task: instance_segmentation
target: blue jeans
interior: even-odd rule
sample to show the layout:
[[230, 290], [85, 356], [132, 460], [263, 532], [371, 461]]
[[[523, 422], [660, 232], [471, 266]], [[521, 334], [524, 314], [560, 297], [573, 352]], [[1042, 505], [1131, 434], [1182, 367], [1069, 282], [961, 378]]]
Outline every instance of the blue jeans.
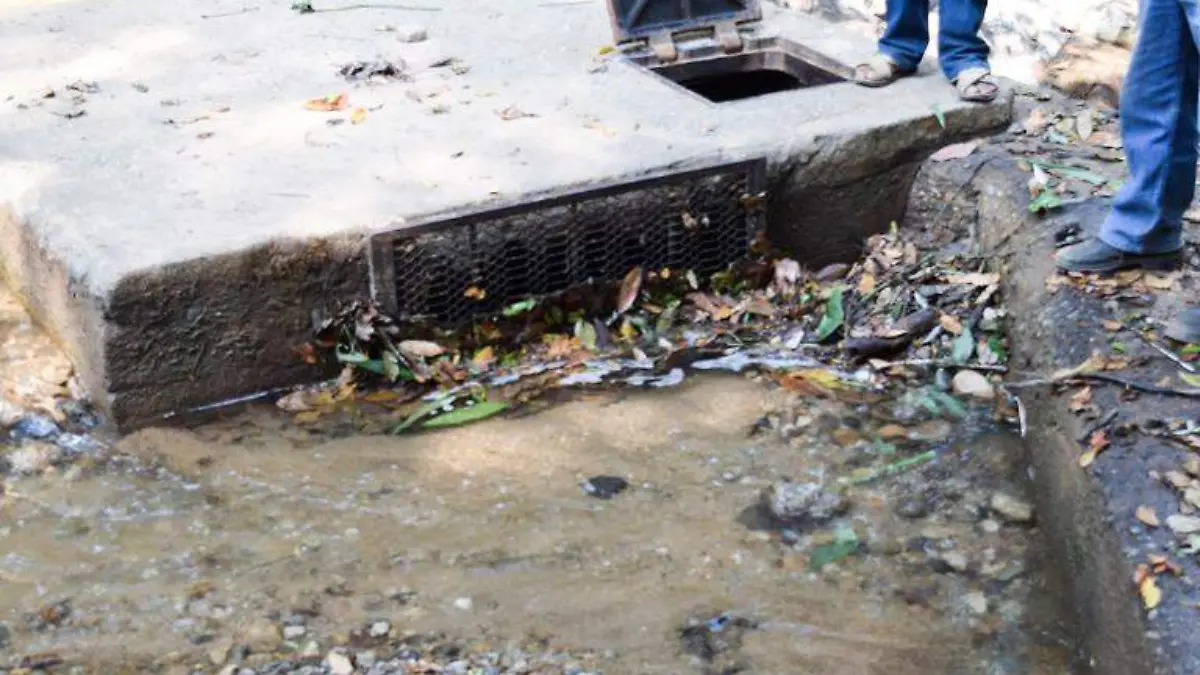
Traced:
[[[963, 70], [978, 67], [988, 68], [989, 48], [979, 35], [988, 0], [940, 0], [939, 59], [944, 75], [953, 82]], [[900, 69], [908, 71], [915, 70], [921, 61], [929, 43], [929, 26], [930, 0], [887, 0], [885, 32], [879, 43], [880, 52], [892, 60]]]
[[1200, 90], [1200, 56], [1196, 47], [1200, 40], [1200, 0], [1142, 0], [1140, 4], [1140, 31], [1121, 97], [1121, 128], [1130, 176], [1115, 199], [1114, 205], [1099, 234], [1106, 244], [1129, 253], [1152, 254], [1172, 252], [1182, 247], [1182, 217], [1194, 195], [1196, 174], [1198, 131], [1197, 119]]

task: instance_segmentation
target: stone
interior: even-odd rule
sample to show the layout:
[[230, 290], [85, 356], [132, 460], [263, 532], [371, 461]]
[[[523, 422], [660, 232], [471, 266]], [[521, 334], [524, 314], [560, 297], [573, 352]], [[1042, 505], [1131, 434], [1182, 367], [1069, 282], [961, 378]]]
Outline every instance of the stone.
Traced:
[[265, 618], [259, 618], [253, 620], [240, 631], [238, 640], [249, 648], [252, 653], [265, 653], [275, 651], [282, 639], [282, 635], [278, 626], [273, 622]]
[[416, 26], [404, 26], [396, 28], [394, 32], [397, 40], [403, 43], [414, 43], [423, 42], [428, 39], [428, 32], [424, 27]]
[[293, 641], [304, 636], [307, 632], [307, 628], [302, 625], [286, 625], [283, 630], [282, 633], [284, 640]]
[[454, 601], [455, 608], [464, 611], [471, 611], [473, 608], [473, 602], [471, 598], [467, 597], [460, 597]]
[[[283, 346], [309, 341], [313, 315], [374, 293], [387, 306], [389, 286], [379, 284], [367, 236], [478, 210], [482, 204], [518, 205], [585, 185], [618, 183], [709, 164], [714, 157], [770, 158], [761, 190], [768, 194], [766, 224], [772, 244], [804, 253], [810, 270], [854, 257], [866, 237], [902, 220], [921, 161], [941, 147], [1005, 129], [1011, 120], [1011, 92], [986, 105], [962, 102], [939, 74], [903, 78], [884, 91], [841, 85], [805, 87], [727, 104], [710, 104], [633, 65], [589, 73], [597, 39], [611, 29], [604, 11], [572, 12], [570, 30], [563, 30], [563, 14], [508, 0], [484, 12], [429, 12], [408, 36], [453, 34], [453, 45], [397, 42], [398, 33], [378, 31], [379, 12], [339, 12], [337, 31], [317, 31], [297, 41], [291, 12], [263, 13], [254, 21], [226, 20], [207, 40], [184, 40], [172, 47], [171, 67], [135, 73], [148, 91], [220, 91], [222, 113], [195, 96], [173, 109], [123, 83], [93, 60], [78, 75], [104, 79], [102, 95], [79, 95], [85, 115], [68, 120], [52, 114], [38, 92], [15, 96], [0, 125], [6, 143], [0, 170], [0, 264], [7, 282], [73, 355], [78, 378], [94, 402], [124, 431], [158, 421], [166, 413], [327, 376]], [[195, 6], [187, 3], [100, 3], [83, 16], [68, 3], [41, 4], [5, 17], [21, 24], [22, 48], [0, 53], [0, 72], [21, 72], [23, 82], [58, 83], [64, 58], [109, 50], [123, 30], [191, 34], [197, 25]], [[349, 119], [350, 111], [315, 113], [302, 104], [311, 97], [346, 87], [334, 64], [312, 65], [312, 54], [346, 53], [369, 58], [400, 53], [414, 82], [352, 89], [349, 105], [373, 110], [363, 124], [326, 124]], [[874, 48], [874, 38], [814, 15], [797, 14], [767, 29], [849, 69]], [[245, 143], [240, 125], [266, 109], [275, 112], [255, 143]], [[485, 95], [509, 90], [514, 73], [521, 77], [521, 100], [494, 106]], [[395, 174], [397, 157], [426, 157], [419, 179]], [[408, 91], [432, 85], [450, 86], [451, 92], [414, 102]], [[514, 103], [535, 117], [504, 119], [495, 109]], [[593, 124], [560, 121], [599, 120], [616, 135], [606, 139]], [[579, 161], [562, 161], [562, 147], [579, 148]], [[65, 33], [78, 37], [67, 54], [60, 38]], [[356, 176], [391, 176], [384, 180], [346, 183]], [[163, 124], [163, 120], [199, 117], [190, 125]], [[47, 160], [46, 147], [73, 149]], [[931, 110], [939, 110], [947, 125], [931, 123]], [[775, 121], [786, 115], [789, 128], [782, 135]], [[227, 56], [214, 69], [213, 54]]]
[[960, 370], [954, 377], [952, 383], [953, 391], [959, 395], [970, 396], [982, 400], [992, 400], [995, 396], [994, 388], [984, 375], [972, 370]]
[[952, 570], [959, 573], [964, 572], [969, 568], [969, 560], [965, 555], [956, 551], [949, 551], [941, 554], [940, 559]]
[[1179, 514], [1175, 514], [1166, 518], [1166, 523], [1167, 527], [1177, 534], [1184, 535], [1200, 533], [1200, 517]]
[[895, 509], [896, 513], [902, 517], [910, 519], [918, 519], [923, 518], [929, 515], [931, 508], [928, 500], [922, 497], [911, 497], [900, 502]]
[[988, 518], [979, 522], [978, 526], [981, 531], [986, 534], [995, 534], [999, 532], [1001, 528], [1000, 523], [992, 519]]
[[33, 476], [44, 472], [61, 459], [62, 451], [56, 446], [41, 442], [29, 442], [11, 451], [7, 456], [12, 472], [18, 475]]
[[373, 638], [380, 638], [388, 636], [392, 628], [390, 621], [382, 620], [372, 622], [368, 630], [369, 636]]
[[826, 492], [821, 484], [813, 483], [797, 483], [785, 480], [776, 482], [764, 489], [760, 496], [760, 503], [770, 515], [780, 521], [787, 522], [807, 521], [820, 522], [829, 520], [847, 509], [848, 503], [841, 496]]
[[963, 597], [964, 604], [974, 615], [983, 615], [987, 613], [989, 609], [989, 602], [986, 596], [983, 592], [975, 591], [966, 593]]
[[355, 667], [349, 656], [334, 651], [330, 651], [325, 659], [325, 663], [332, 675], [352, 675], [355, 671]]
[[1014, 524], [1030, 524], [1034, 519], [1034, 510], [1032, 505], [1028, 502], [1003, 492], [998, 492], [993, 494], [989, 503], [989, 508], [1006, 522]]

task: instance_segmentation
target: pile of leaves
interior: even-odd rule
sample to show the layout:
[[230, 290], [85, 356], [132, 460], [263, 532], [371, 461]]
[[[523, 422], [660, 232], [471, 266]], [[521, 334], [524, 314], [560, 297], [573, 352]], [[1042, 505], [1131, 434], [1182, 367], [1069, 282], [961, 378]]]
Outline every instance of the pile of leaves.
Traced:
[[[299, 351], [311, 363], [330, 358], [344, 368], [335, 382], [294, 391], [278, 403], [305, 424], [345, 404], [377, 406], [392, 432], [453, 425], [487, 417], [540, 397], [547, 389], [606, 384], [664, 387], [682, 383], [688, 370], [768, 370], [784, 387], [810, 395], [841, 396], [883, 391], [895, 384], [910, 384], [939, 371], [958, 394], [992, 398], [992, 384], [978, 371], [1003, 372], [1007, 354], [997, 272], [986, 271], [986, 260], [921, 250], [894, 226], [889, 233], [870, 238], [864, 258], [854, 265], [835, 264], [814, 272], [783, 256], [762, 254], [714, 274], [700, 275], [691, 270], [630, 270], [619, 284], [581, 287], [550, 298], [517, 298], [495, 315], [482, 316], [468, 326], [448, 331], [414, 320], [401, 323], [367, 303], [354, 304], [324, 321], [313, 342]], [[930, 406], [959, 410], [951, 396], [930, 399]]]

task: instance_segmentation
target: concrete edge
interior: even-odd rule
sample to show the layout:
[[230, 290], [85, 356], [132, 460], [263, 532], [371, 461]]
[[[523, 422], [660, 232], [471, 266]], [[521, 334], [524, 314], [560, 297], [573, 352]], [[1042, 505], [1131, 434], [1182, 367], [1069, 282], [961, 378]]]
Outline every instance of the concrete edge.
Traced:
[[[1129, 514], [1096, 475], [1079, 467], [1080, 443], [1077, 439], [1086, 431], [1079, 418], [1068, 410], [1066, 398], [1047, 389], [1027, 389], [1019, 394], [1028, 418], [1027, 459], [1033, 470], [1037, 504], [1049, 548], [1066, 584], [1067, 612], [1092, 671], [1099, 675], [1123, 675], [1196, 672], [1168, 662], [1147, 635], [1148, 624], [1132, 584], [1132, 573], [1140, 560], [1126, 540]], [[1046, 290], [1045, 281], [1054, 270], [1052, 237], [1064, 217], [1040, 219], [1028, 213], [1027, 177], [1018, 170], [1015, 159], [991, 150], [989, 155], [968, 161], [984, 163], [972, 182], [978, 193], [978, 230], [985, 255], [995, 255], [1006, 262], [1005, 289], [1010, 319], [1011, 364], [1021, 373], [1049, 373], [1063, 366], [1061, 344], [1071, 342], [1076, 330], [1073, 322], [1063, 326], [1063, 308]], [[1087, 353], [1087, 340], [1080, 340], [1083, 354]]]

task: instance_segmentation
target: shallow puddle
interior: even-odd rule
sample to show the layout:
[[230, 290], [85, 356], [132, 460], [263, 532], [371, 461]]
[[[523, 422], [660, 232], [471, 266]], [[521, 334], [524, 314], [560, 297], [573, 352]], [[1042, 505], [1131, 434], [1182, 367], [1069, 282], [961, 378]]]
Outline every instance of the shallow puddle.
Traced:
[[[1070, 664], [1046, 585], [1031, 569], [1035, 528], [990, 507], [996, 493], [1023, 500], [1018, 440], [988, 423], [986, 410], [961, 423], [909, 420], [897, 426], [892, 405], [861, 409], [830, 401], [803, 399], [753, 377], [705, 376], [671, 390], [581, 394], [534, 414], [440, 432], [401, 437], [348, 435], [336, 425], [304, 429], [271, 408], [253, 408], [194, 428], [142, 430], [115, 443], [112, 458], [9, 481], [0, 533], [0, 616], [12, 636], [0, 662], [49, 651], [85, 672], [218, 672], [228, 659], [268, 670], [282, 651], [320, 657], [335, 643], [362, 648], [366, 627], [385, 622], [391, 635], [442, 632], [471, 652], [531, 640], [570, 656], [571, 666], [471, 672], [733, 673], [1062, 675]], [[769, 529], [755, 508], [764, 489], [782, 480], [834, 482], [932, 449], [936, 460], [847, 490], [850, 509], [830, 522]], [[813, 557], [850, 529], [860, 546], [816, 572], [809, 568]], [[593, 476], [623, 477], [630, 487], [608, 500], [589, 495], [580, 485]]]

